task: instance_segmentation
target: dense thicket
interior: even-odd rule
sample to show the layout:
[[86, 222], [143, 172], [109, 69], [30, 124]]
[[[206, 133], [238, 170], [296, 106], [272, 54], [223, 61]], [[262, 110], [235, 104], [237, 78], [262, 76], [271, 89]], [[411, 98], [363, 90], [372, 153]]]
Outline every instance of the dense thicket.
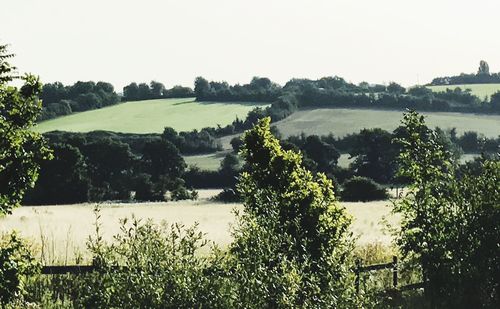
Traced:
[[221, 150], [221, 144], [216, 140], [215, 129], [209, 129], [195, 130], [188, 132], [178, 132], [171, 128], [167, 127], [162, 134], [149, 133], [149, 134], [126, 133], [122, 133], [106, 131], [94, 131], [86, 133], [55, 131], [44, 133], [44, 136], [52, 143], [60, 143], [81, 144], [85, 142], [90, 142], [102, 139], [111, 139], [128, 145], [134, 154], [141, 154], [146, 143], [164, 139], [174, 144], [183, 155], [189, 155], [213, 152]]
[[477, 74], [467, 74], [463, 73], [457, 76], [452, 76], [440, 77], [433, 79], [430, 85], [450, 85], [473, 84], [500, 83], [500, 73], [490, 73], [489, 66], [485, 61], [481, 61], [478, 70]]
[[186, 165], [176, 145], [159, 135], [136, 135], [118, 134], [106, 132], [94, 132], [86, 134], [62, 132], [53, 132], [45, 135], [54, 151], [54, 159], [41, 165], [40, 178], [34, 189], [27, 194], [24, 203], [29, 204], [58, 204], [77, 203], [93, 201], [122, 200], [153, 201], [186, 199], [196, 197], [195, 193], [187, 190], [183, 177]]
[[78, 112], [95, 109], [108, 106], [113, 105], [119, 102], [119, 97], [114, 90], [114, 86], [107, 82], [79, 81], [70, 86], [66, 86], [59, 82], [49, 83], [44, 85], [40, 96], [43, 106], [42, 112], [38, 119], [40, 121], [50, 119], [59, 116], [68, 115], [74, 112]]

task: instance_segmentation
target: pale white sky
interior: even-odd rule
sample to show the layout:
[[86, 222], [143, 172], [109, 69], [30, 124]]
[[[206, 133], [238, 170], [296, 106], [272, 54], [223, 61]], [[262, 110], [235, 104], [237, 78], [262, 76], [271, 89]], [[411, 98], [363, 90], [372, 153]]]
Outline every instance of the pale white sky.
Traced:
[[68, 84], [80, 80], [102, 80], [112, 82], [119, 92], [128, 82], [157, 80], [170, 87], [176, 84], [192, 86], [195, 77], [200, 75], [212, 80], [225, 80], [231, 83], [246, 83], [254, 76], [264, 76], [282, 84], [293, 77], [319, 78], [324, 76], [339, 75], [352, 82], [364, 81], [382, 83], [396, 81], [406, 85], [429, 82], [433, 77], [476, 71], [480, 60], [485, 59], [494, 73], [500, 71], [500, 45], [499, 0], [264, 0], [61, 0], [0, 0], [0, 43], [8, 43], [16, 56], [13, 61], [22, 72], [30, 72], [40, 75], [44, 82], [61, 81]]

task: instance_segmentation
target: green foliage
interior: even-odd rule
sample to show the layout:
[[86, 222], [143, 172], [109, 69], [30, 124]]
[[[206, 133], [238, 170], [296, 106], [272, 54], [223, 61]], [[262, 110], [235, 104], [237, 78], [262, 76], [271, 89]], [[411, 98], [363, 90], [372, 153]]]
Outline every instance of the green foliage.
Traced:
[[0, 305], [6, 305], [15, 299], [25, 293], [25, 283], [28, 277], [35, 274], [39, 271], [39, 266], [31, 252], [31, 250], [27, 243], [18, 237], [16, 233], [12, 233], [9, 235], [1, 235], [0, 240]]
[[41, 104], [37, 97], [42, 85], [37, 78], [31, 75], [23, 77], [24, 85], [19, 89], [6, 84], [14, 78], [12, 74], [13, 68], [6, 60], [13, 56], [6, 53], [6, 45], [0, 45], [0, 214], [10, 213], [12, 208], [18, 206], [26, 190], [34, 185], [38, 175], [39, 165], [43, 160], [50, 157], [50, 153], [41, 135], [30, 130], [34, 123], [41, 109]]
[[232, 299], [225, 291], [230, 287], [220, 268], [224, 264], [220, 261], [223, 255], [216, 250], [208, 254], [200, 254], [200, 250], [206, 250], [208, 244], [195, 226], [188, 228], [177, 224], [169, 226], [165, 224], [157, 225], [149, 221], [143, 222], [132, 217], [132, 220], [122, 219], [120, 233], [115, 236], [112, 244], [108, 244], [103, 241], [98, 227], [96, 236], [90, 240], [89, 246], [94, 256], [95, 264], [101, 268], [97, 274], [84, 277], [78, 284], [73, 286], [73, 303], [74, 307], [95, 308], [230, 308]]
[[364, 202], [378, 200], [385, 200], [389, 198], [389, 195], [386, 189], [383, 188], [378, 184], [369, 178], [356, 176], [346, 181], [343, 185], [343, 189], [341, 193], [341, 199], [344, 201], [351, 201], [353, 202], [360, 201]]
[[458, 174], [455, 162], [451, 158], [451, 153], [440, 144], [437, 134], [425, 126], [424, 118], [413, 111], [405, 114], [403, 122], [408, 133], [406, 137], [398, 140], [402, 147], [400, 158], [400, 174], [411, 179], [410, 194], [405, 198], [395, 203], [394, 211], [402, 215], [401, 230], [396, 241], [404, 255], [419, 264], [428, 283], [425, 290], [428, 297], [435, 306], [467, 308], [496, 307], [500, 304], [499, 293], [500, 262], [498, 249], [500, 210], [499, 204], [500, 162], [496, 159], [485, 159], [474, 169], [464, 168]]
[[244, 213], [238, 217], [238, 222], [233, 233], [234, 243], [230, 246], [232, 275], [235, 279], [235, 288], [239, 300], [250, 308], [347, 307], [352, 306], [356, 300], [353, 291], [352, 273], [350, 271], [350, 254], [353, 242], [348, 228], [351, 221], [344, 210], [334, 199], [332, 184], [323, 174], [315, 175], [303, 168], [301, 155], [291, 151], [284, 151], [270, 131], [269, 124], [270, 118], [263, 118], [252, 130], [245, 132], [242, 156], [246, 159], [247, 169], [241, 175], [238, 187], [244, 201]]

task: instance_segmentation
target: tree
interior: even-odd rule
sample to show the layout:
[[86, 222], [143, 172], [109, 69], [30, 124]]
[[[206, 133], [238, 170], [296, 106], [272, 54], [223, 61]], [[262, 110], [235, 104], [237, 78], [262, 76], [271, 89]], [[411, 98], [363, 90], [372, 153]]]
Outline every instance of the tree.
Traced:
[[357, 176], [361, 176], [371, 178], [380, 183], [386, 183], [391, 180], [395, 170], [394, 162], [397, 155], [397, 150], [392, 144], [392, 134], [379, 128], [374, 129], [364, 129], [356, 136], [350, 152], [350, 156], [355, 158], [354, 162], [350, 166]]
[[394, 94], [401, 94], [405, 93], [406, 89], [400, 85], [394, 82], [391, 82], [387, 87], [387, 91]]
[[302, 158], [300, 154], [290, 151], [284, 151], [269, 129], [270, 118], [264, 118], [258, 122], [254, 128], [245, 133], [242, 155], [246, 162], [246, 170], [241, 174], [238, 188], [244, 202], [244, 214], [240, 216], [234, 234], [234, 242], [230, 247], [234, 280], [239, 300], [244, 304], [249, 304], [253, 308], [355, 307], [353, 291], [352, 273], [349, 269], [349, 258], [353, 243], [349, 231], [350, 220], [343, 209], [335, 200], [331, 181], [322, 174], [313, 174], [302, 167]]
[[203, 100], [207, 95], [210, 89], [210, 86], [208, 81], [202, 77], [197, 77], [195, 81], [195, 86], [194, 91], [196, 96], [198, 100]]
[[52, 144], [51, 147], [53, 151], [54, 159], [42, 163], [40, 171], [40, 176], [33, 190], [28, 193], [25, 199], [25, 203], [32, 204], [69, 204], [80, 203], [89, 201], [90, 180], [88, 179], [87, 168], [83, 156], [77, 148], [67, 144]]
[[401, 227], [396, 240], [405, 258], [420, 265], [426, 284], [425, 292], [433, 307], [454, 308], [497, 308], [500, 304], [500, 255], [498, 250], [500, 210], [500, 191], [497, 186], [500, 181], [500, 160], [483, 158], [474, 168], [465, 168], [458, 171], [451, 154], [439, 141], [437, 134], [426, 127], [424, 117], [414, 112], [404, 114], [403, 123], [408, 133], [405, 137], [397, 140], [402, 148], [399, 158], [400, 174], [410, 179], [409, 195], [395, 203], [393, 210], [401, 215]]
[[10, 213], [13, 207], [19, 206], [25, 192], [28, 188], [33, 186], [38, 176], [40, 162], [51, 157], [50, 151], [41, 135], [31, 130], [42, 107], [40, 101], [37, 97], [43, 87], [38, 78], [28, 74], [23, 77], [24, 85], [19, 89], [7, 84], [15, 78], [13, 74], [15, 68], [6, 61], [14, 55], [8, 54], [6, 45], [0, 45], [0, 214]]
[[304, 146], [302, 148], [307, 156], [309, 158], [315, 161], [317, 165], [318, 171], [325, 173], [331, 172], [332, 168], [336, 166], [340, 155], [339, 151], [332, 145], [328, 144], [324, 142], [316, 135], [311, 135], [306, 138]]
[[156, 99], [161, 98], [166, 90], [165, 86], [161, 83], [156, 81], [151, 81], [150, 86], [151, 89], [150, 92], [151, 97]]
[[498, 113], [500, 113], [500, 91], [499, 91], [492, 95], [490, 101], [492, 110]]
[[483, 60], [481, 60], [480, 63], [477, 75], [490, 75], [489, 66], [487, 62]]
[[152, 181], [155, 182], [159, 180], [160, 176], [164, 176], [170, 179], [174, 179], [180, 177], [184, 170], [186, 165], [177, 148], [170, 142], [166, 140], [155, 140], [147, 143], [144, 147], [142, 160], [144, 165], [143, 167], [145, 171], [152, 176]]
[[138, 100], [139, 98], [139, 88], [137, 84], [137, 83], [134, 82], [128, 85], [123, 88], [123, 97], [125, 101], [131, 101]]

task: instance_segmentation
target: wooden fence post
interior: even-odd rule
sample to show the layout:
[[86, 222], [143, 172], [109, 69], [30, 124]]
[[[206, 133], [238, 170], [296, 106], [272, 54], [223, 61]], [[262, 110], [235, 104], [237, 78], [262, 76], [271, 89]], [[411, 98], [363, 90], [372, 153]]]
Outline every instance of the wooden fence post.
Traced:
[[393, 256], [393, 286], [396, 290], [398, 283], [398, 260], [397, 256]]
[[356, 293], [359, 294], [360, 286], [360, 281], [361, 265], [361, 261], [358, 259], [356, 259], [356, 269], [355, 271], [356, 275], [355, 282]]

